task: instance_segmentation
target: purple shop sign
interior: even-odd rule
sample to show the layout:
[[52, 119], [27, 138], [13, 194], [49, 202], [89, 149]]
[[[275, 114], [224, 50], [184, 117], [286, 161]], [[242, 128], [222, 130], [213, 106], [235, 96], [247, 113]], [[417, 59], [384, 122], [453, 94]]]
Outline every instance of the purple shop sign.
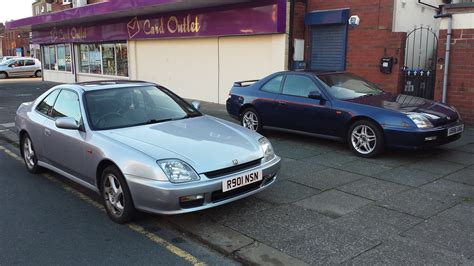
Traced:
[[197, 12], [193, 11], [151, 16], [141, 16], [129, 18], [125, 21], [108, 23], [103, 23], [102, 25], [84, 26], [55, 27], [51, 29], [33, 31], [33, 43], [44, 44], [48, 43], [83, 42], [94, 42], [128, 40], [149, 39], [190, 37], [222, 36], [285, 33], [286, 16], [281, 14], [286, 14], [286, 1], [277, 0], [270, 4], [259, 6], [236, 7], [232, 9], [221, 9]]

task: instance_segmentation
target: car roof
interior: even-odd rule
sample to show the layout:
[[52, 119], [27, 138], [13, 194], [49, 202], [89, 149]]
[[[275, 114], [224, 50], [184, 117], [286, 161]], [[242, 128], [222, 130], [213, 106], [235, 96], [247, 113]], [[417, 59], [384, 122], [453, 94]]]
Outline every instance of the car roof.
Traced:
[[156, 84], [149, 82], [141, 81], [119, 80], [107, 80], [103, 81], [99, 81], [85, 82], [72, 84], [86, 91], [102, 90], [113, 89], [128, 88], [133, 87], [156, 86], [158, 86]]
[[348, 73], [349, 72], [341, 71], [326, 71], [308, 70], [298, 70], [294, 71], [282, 71], [277, 73], [280, 74], [294, 74], [303, 73], [311, 75], [311, 74], [314, 75], [318, 76], [334, 74]]

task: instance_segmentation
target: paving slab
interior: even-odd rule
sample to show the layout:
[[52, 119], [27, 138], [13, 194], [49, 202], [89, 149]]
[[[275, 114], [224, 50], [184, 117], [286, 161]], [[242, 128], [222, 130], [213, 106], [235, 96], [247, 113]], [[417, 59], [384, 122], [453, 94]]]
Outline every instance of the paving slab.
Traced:
[[243, 215], [232, 220], [228, 220], [223, 224], [250, 237], [273, 247], [278, 243], [284, 240], [306, 231], [315, 225], [321, 223], [326, 223], [331, 219], [323, 215], [322, 215], [315, 211], [292, 205], [285, 205], [275, 208], [260, 212], [257, 214], [251, 214]]
[[469, 144], [464, 145], [457, 147], [456, 146], [456, 150], [457, 150], [470, 153], [474, 153], [474, 144], [470, 142]]
[[426, 245], [433, 245], [438, 247], [444, 249], [461, 254], [467, 258], [474, 256], [474, 226], [471, 224], [461, 222], [457, 220], [446, 217], [438, 216], [440, 217], [434, 217], [422, 223], [403, 233], [403, 235], [420, 242], [426, 243]]
[[339, 217], [354, 211], [373, 202], [370, 200], [356, 196], [345, 193], [341, 191], [335, 190], [331, 190], [322, 193], [302, 200], [295, 203], [295, 205], [305, 208], [315, 210], [319, 212], [334, 218]]
[[377, 203], [377, 205], [397, 211], [418, 217], [427, 219], [461, 202], [460, 198], [447, 195], [442, 195], [428, 191], [416, 188], [411, 190], [405, 191], [387, 198]]
[[465, 168], [465, 165], [457, 163], [450, 162], [442, 160], [432, 159], [427, 159], [408, 165], [407, 166], [407, 167], [421, 170], [437, 174], [447, 175], [455, 172], [463, 168]]
[[443, 160], [447, 161], [461, 164], [466, 165], [474, 165], [474, 154], [466, 152], [453, 150], [446, 150], [446, 151], [435, 156], [435, 159]]
[[357, 161], [352, 161], [345, 164], [344, 163], [343, 169], [346, 171], [352, 172], [363, 175], [369, 176], [373, 176], [378, 173], [390, 170], [394, 167], [387, 166], [383, 164], [379, 163], [378, 164], [375, 160], [370, 162], [366, 160], [355, 160]]
[[451, 181], [469, 185], [474, 186], [474, 167], [468, 167], [470, 168], [466, 168], [454, 173], [447, 176], [444, 178]]
[[303, 266], [308, 264], [302, 261], [285, 254], [271, 247], [261, 243], [256, 242], [243, 248], [236, 252], [235, 255], [239, 260], [244, 262], [249, 265], [260, 265], [283, 266], [287, 265], [296, 266]]
[[336, 228], [349, 230], [353, 233], [357, 233], [372, 239], [377, 239], [381, 240], [392, 239], [400, 234], [423, 221], [423, 219], [406, 214], [373, 205], [368, 205], [370, 206], [363, 207], [347, 215], [331, 221], [330, 224]]
[[335, 188], [339, 186], [359, 180], [365, 177], [364, 176], [332, 168], [329, 168], [324, 170], [318, 171], [313, 173], [309, 172], [307, 174], [294, 177], [291, 180], [298, 183], [321, 190], [327, 190]]
[[327, 224], [320, 224], [292, 238], [277, 244], [280, 250], [292, 256], [302, 260], [312, 265], [328, 265], [339, 264], [363, 253], [375, 247], [381, 243], [380, 241], [368, 238], [362, 235], [339, 229]]
[[397, 240], [390, 240], [344, 263], [346, 265], [460, 265], [467, 262], [466, 258], [458, 254], [441, 249], [430, 246], [425, 243], [421, 243], [407, 239], [399, 239]]
[[333, 167], [343, 168], [345, 164], [349, 162], [354, 161], [358, 159], [356, 156], [351, 155], [347, 155], [336, 152], [330, 152], [319, 155], [307, 159], [305, 160], [309, 163], [315, 163], [326, 166]]
[[293, 179], [299, 177], [306, 177], [311, 178], [315, 176], [319, 172], [323, 170], [328, 169], [328, 167], [314, 163], [310, 163], [306, 160], [295, 160], [285, 159], [282, 164], [279, 176], [280, 179]]
[[282, 157], [287, 158], [298, 160], [300, 159], [307, 158], [318, 155], [323, 153], [323, 151], [318, 151], [313, 149], [309, 149], [298, 147], [293, 147], [295, 146], [292, 147], [284, 148], [276, 151], [277, 154]]
[[437, 215], [437, 217], [443, 217], [460, 223], [466, 226], [467, 227], [474, 227], [474, 200], [466, 200], [455, 206], [444, 211]]
[[468, 185], [463, 184], [447, 180], [441, 179], [425, 185], [421, 187], [421, 189], [441, 194], [454, 196], [464, 198], [469, 198], [474, 199], [474, 186]]
[[372, 178], [363, 178], [363, 179], [344, 185], [338, 188], [339, 190], [373, 200], [381, 200], [387, 197], [405, 190], [409, 189], [410, 187], [393, 183], [380, 180]]
[[276, 183], [269, 188], [262, 192], [256, 194], [256, 197], [272, 203], [279, 204], [291, 203], [314, 195], [318, 194], [322, 191], [299, 184], [289, 181], [283, 181]]
[[381, 179], [400, 184], [414, 187], [418, 187], [433, 181], [442, 177], [444, 175], [437, 173], [433, 173], [413, 168], [408, 168], [404, 166], [396, 168], [383, 172], [373, 175], [379, 179]]

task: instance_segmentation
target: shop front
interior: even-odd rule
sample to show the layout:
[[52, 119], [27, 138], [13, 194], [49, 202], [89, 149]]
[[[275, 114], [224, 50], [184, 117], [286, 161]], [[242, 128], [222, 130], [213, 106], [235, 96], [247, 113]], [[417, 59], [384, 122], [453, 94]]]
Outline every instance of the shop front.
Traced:
[[[142, 80], [155, 82], [169, 88], [184, 97], [213, 102], [224, 103], [234, 81], [257, 79], [276, 71], [285, 70], [287, 60], [286, 1], [278, 0], [246, 1], [215, 1], [199, 0], [195, 1], [141, 0], [124, 1], [118, 0], [10, 22], [8, 26], [12, 28], [21, 28], [30, 27], [33, 33], [33, 42], [41, 45], [41, 50], [43, 61], [43, 76], [45, 80], [70, 83], [98, 80], [123, 79]], [[214, 2], [222, 2], [218, 6]]]

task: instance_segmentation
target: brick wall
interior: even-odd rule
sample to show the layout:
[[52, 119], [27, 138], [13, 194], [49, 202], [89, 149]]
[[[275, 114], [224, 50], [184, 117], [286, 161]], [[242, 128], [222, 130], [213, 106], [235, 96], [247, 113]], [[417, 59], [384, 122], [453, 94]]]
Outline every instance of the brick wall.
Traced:
[[[394, 0], [333, 0], [329, 1], [325, 0], [308, 0], [307, 12], [320, 10], [346, 8], [350, 8], [350, 15], [357, 15], [361, 18], [360, 26], [354, 29], [350, 28], [348, 32], [347, 71], [363, 76], [369, 80], [378, 84], [384, 89], [391, 92], [400, 92], [402, 80], [402, 74], [400, 69], [403, 64], [406, 33], [392, 33], [393, 11]], [[393, 74], [383, 74], [379, 72], [380, 59], [386, 56], [392, 56], [397, 59], [398, 64], [394, 65]], [[295, 10], [296, 15], [294, 20], [300, 20], [299, 22], [295, 22], [295, 26], [302, 23], [305, 28], [306, 49], [305, 54], [308, 61], [310, 54], [310, 27], [305, 27], [299, 14], [300, 10]]]
[[[454, 29], [452, 37], [448, 82], [447, 104], [451, 105], [457, 108], [465, 122], [469, 124], [474, 124], [474, 29]], [[441, 100], [442, 96], [442, 89], [444, 77], [444, 68], [437, 67], [437, 79], [435, 95], [435, 100]], [[440, 31], [438, 58], [444, 58], [447, 36], [447, 30]], [[444, 64], [444, 62], [440, 62], [439, 66]]]

